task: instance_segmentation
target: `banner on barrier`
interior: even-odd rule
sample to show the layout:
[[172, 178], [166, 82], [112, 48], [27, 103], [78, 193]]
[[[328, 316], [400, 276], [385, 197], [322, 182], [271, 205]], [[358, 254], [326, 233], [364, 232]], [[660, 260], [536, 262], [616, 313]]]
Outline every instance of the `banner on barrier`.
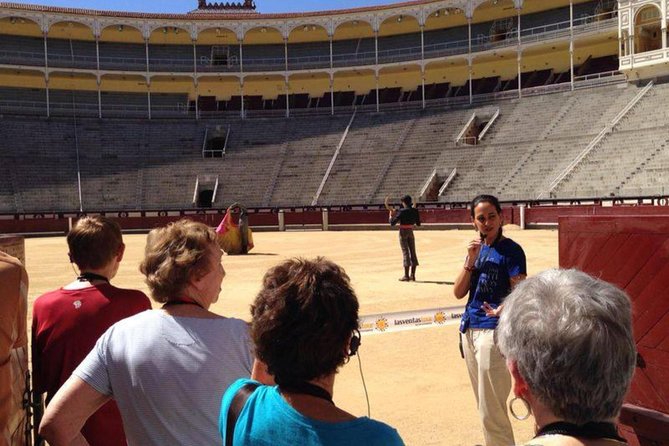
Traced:
[[360, 331], [363, 333], [380, 333], [430, 328], [449, 325], [458, 325], [465, 308], [464, 306], [455, 306], [453, 307], [386, 313], [375, 314], [362, 316], [360, 319]]

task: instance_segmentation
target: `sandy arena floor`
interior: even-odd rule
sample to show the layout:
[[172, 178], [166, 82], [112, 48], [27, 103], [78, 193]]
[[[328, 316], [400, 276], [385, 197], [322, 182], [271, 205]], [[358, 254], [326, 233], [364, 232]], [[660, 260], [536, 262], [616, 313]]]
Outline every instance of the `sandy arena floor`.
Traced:
[[[420, 231], [416, 233], [419, 262], [416, 283], [403, 283], [396, 281], [402, 274], [400, 249], [395, 231], [254, 233], [255, 248], [249, 256], [226, 256], [223, 261], [227, 273], [220, 298], [213, 311], [223, 315], [249, 319], [249, 306], [259, 288], [262, 276], [268, 267], [286, 258], [297, 256], [311, 257], [323, 255], [339, 263], [346, 269], [359, 296], [362, 315], [384, 312], [426, 309], [465, 304], [453, 297], [451, 284], [462, 266], [467, 242], [475, 236], [475, 231]], [[362, 366], [371, 404], [371, 416], [397, 428], [407, 445], [482, 445], [483, 439], [468, 376], [457, 346], [457, 325], [363, 336], [361, 351]], [[75, 275], [68, 261], [65, 237], [26, 239], [26, 261], [30, 279], [30, 302], [42, 293], [71, 281]], [[523, 231], [507, 226], [504, 233], [522, 245], [526, 252], [529, 275], [558, 265], [557, 230]], [[342, 369], [337, 379], [334, 398], [339, 406], [357, 415], [366, 415], [367, 407], [358, 362], [354, 359]], [[114, 284], [121, 287], [139, 288], [148, 293], [138, 269], [144, 246], [145, 235], [125, 235], [126, 255]], [[522, 422], [512, 420], [517, 443], [532, 438], [533, 424], [531, 419]]]

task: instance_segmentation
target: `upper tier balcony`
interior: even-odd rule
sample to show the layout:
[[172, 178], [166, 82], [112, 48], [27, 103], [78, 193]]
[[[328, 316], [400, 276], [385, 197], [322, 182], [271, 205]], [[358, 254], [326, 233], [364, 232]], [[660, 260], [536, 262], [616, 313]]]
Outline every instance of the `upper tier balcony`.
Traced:
[[467, 57], [491, 51], [522, 49], [550, 41], [570, 39], [573, 32], [574, 37], [606, 31], [617, 32], [618, 19], [610, 13], [575, 18], [572, 22], [568, 20], [520, 29], [520, 37], [516, 26], [502, 33], [479, 34], [468, 39], [466, 26], [459, 38], [415, 46], [414, 41], [420, 41], [420, 35], [395, 36], [397, 41], [387, 42], [383, 36], [378, 39], [381, 49], [369, 51], [369, 45], [342, 44], [337, 51], [331, 51], [327, 42], [315, 43], [310, 51], [287, 44], [287, 58], [276, 56], [278, 46], [283, 54], [283, 45], [247, 45], [225, 47], [225, 54], [221, 56], [219, 47], [208, 45], [174, 45], [170, 47], [139, 44], [111, 44], [113, 50], [105, 50], [106, 41], [98, 44], [93, 41], [72, 41], [62, 40], [52, 45], [53, 39], [47, 39], [46, 58], [43, 40], [39, 38], [2, 35], [5, 44], [0, 44], [0, 65], [14, 67], [19, 66], [109, 72], [176, 73], [202, 73], [223, 74], [227, 73], [292, 72], [307, 70], [322, 70], [376, 66], [403, 63], [418, 63], [453, 57]]

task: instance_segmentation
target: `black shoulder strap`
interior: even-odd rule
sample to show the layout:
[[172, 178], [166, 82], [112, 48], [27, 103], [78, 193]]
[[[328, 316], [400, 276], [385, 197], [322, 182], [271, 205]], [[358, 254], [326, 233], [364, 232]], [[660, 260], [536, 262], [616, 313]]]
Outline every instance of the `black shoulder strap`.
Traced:
[[260, 385], [259, 383], [247, 383], [239, 389], [233, 398], [228, 411], [226, 427], [226, 446], [232, 446], [233, 444], [234, 432], [235, 426], [242, 409], [249, 397]]

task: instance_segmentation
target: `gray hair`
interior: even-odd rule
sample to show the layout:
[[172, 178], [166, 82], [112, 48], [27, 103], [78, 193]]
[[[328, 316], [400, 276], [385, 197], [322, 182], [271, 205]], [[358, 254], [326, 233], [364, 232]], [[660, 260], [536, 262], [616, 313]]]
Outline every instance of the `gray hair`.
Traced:
[[524, 378], [533, 394], [557, 416], [567, 421], [580, 424], [590, 421], [602, 421], [617, 417], [630, 384], [636, 363], [636, 352], [632, 329], [630, 300], [624, 292], [613, 285], [576, 270], [551, 269], [524, 281], [507, 297], [496, 333], [500, 350], [507, 360], [515, 361], [520, 375]]

